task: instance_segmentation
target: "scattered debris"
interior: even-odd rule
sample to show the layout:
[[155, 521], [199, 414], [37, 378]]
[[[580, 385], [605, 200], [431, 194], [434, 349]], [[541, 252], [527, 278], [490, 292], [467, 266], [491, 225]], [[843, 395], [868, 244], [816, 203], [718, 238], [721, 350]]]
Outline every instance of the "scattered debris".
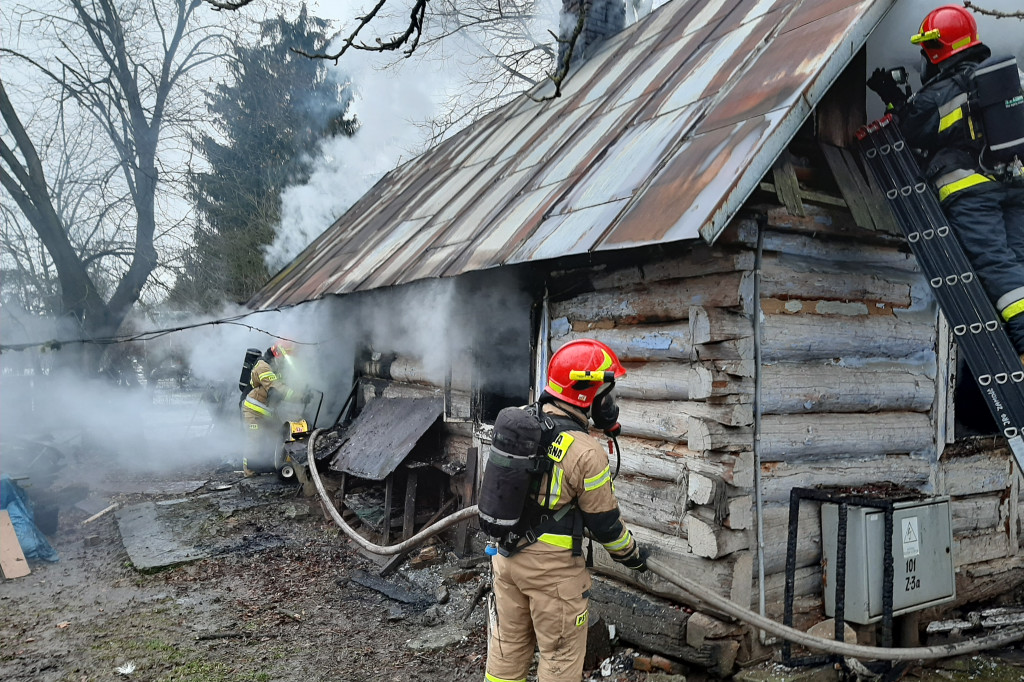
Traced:
[[119, 506], [118, 502], [113, 504], [111, 504], [104, 509], [97, 513], [84, 520], [81, 525], [84, 526], [89, 524], [105, 515], [110, 512], [116, 510]]
[[5, 578], [12, 579], [29, 575], [31, 571], [23, 552], [7, 510], [1, 510], [0, 515], [0, 568]]
[[349, 576], [351, 581], [368, 588], [381, 593], [390, 598], [403, 603], [414, 604], [426, 604], [432, 601], [428, 595], [412, 587], [401, 586], [392, 581], [367, 573], [361, 570], [355, 570]]
[[116, 673], [123, 676], [128, 676], [135, 672], [136, 666], [134, 662], [130, 661], [116, 668]]
[[62, 621], [58, 623], [57, 623], [56, 627], [59, 629], [64, 629], [70, 626], [71, 622], [69, 621]]

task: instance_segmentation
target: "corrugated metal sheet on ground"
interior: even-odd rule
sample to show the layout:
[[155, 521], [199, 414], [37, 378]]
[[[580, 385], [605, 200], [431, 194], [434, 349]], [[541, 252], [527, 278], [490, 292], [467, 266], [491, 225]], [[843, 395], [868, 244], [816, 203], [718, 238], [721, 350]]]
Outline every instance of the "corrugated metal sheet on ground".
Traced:
[[343, 440], [339, 451], [330, 467], [333, 471], [347, 473], [358, 477], [377, 481], [382, 480], [394, 471], [409, 454], [423, 435], [443, 414], [443, 401], [436, 398], [378, 398], [368, 403], [342, 436]]
[[553, 85], [545, 83], [389, 174], [249, 302], [264, 309], [320, 297], [567, 255], [718, 236], [895, 0], [674, 0], [605, 43], [601, 50], [569, 75], [560, 98], [539, 101], [553, 92]]

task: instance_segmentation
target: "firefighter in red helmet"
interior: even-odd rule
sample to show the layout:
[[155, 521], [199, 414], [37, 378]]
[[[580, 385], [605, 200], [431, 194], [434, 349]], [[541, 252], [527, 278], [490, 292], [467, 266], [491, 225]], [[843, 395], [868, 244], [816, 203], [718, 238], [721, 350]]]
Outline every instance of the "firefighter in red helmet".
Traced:
[[[932, 184], [944, 213], [986, 291], [1004, 321], [1005, 328], [1018, 353], [1024, 357], [1024, 189], [1019, 158], [1013, 161], [1015, 150], [1024, 148], [1024, 125], [1020, 116], [997, 128], [986, 116], [977, 91], [984, 73], [1010, 66], [1011, 58], [990, 59], [992, 51], [980, 41], [974, 16], [962, 6], [944, 5], [928, 13], [910, 43], [919, 46], [922, 60], [921, 89], [912, 96], [898, 86], [890, 71], [876, 68], [867, 85], [881, 97], [917, 156], [925, 178]], [[1022, 93], [1015, 63], [1010, 69], [1012, 85], [1006, 95], [1007, 103], [1017, 101]], [[1010, 140], [1007, 145], [993, 145], [996, 137]]]
[[299, 401], [300, 399], [284, 379], [293, 363], [294, 349], [292, 342], [281, 341], [267, 349], [260, 360], [252, 367], [250, 382], [251, 388], [241, 405], [243, 424], [246, 434], [246, 451], [243, 460], [243, 472], [245, 476], [274, 471], [274, 446], [283, 420], [273, 415], [280, 404], [287, 401]]
[[611, 394], [615, 379], [627, 373], [609, 346], [594, 340], [576, 340], [556, 350], [549, 363], [544, 395], [540, 401], [543, 414], [557, 421], [560, 432], [547, 452], [555, 464], [542, 480], [537, 502], [549, 513], [540, 533], [519, 540], [519, 546], [492, 556], [493, 589], [490, 607], [488, 654], [485, 677], [488, 682], [525, 682], [536, 648], [541, 652], [537, 672], [539, 682], [580, 682], [586, 645], [589, 597], [591, 582], [581, 550], [583, 528], [587, 529], [594, 540], [602, 544], [616, 562], [636, 571], [646, 571], [647, 552], [640, 548], [620, 518], [606, 449], [588, 432], [590, 422], [607, 433], [618, 433], [618, 409]]

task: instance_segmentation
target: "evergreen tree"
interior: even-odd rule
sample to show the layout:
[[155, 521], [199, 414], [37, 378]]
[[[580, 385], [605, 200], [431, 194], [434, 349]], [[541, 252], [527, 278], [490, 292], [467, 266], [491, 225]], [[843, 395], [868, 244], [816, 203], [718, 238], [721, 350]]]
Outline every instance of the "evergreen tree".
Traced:
[[200, 219], [195, 231], [196, 250], [187, 256], [171, 298], [182, 305], [208, 310], [226, 300], [244, 302], [270, 278], [263, 257], [263, 247], [272, 242], [279, 219], [283, 188], [309, 180], [317, 143], [325, 137], [355, 134], [357, 121], [347, 114], [351, 97], [350, 88], [329, 76], [326, 62], [297, 55], [291, 47], [312, 53], [322, 50], [328, 39], [329, 22], [309, 15], [304, 4], [294, 22], [282, 16], [262, 22], [256, 44], [235, 46], [229, 68], [230, 82], [218, 84], [208, 96], [208, 110], [217, 135], [202, 134], [193, 144], [209, 165], [206, 171], [189, 173], [190, 192]]

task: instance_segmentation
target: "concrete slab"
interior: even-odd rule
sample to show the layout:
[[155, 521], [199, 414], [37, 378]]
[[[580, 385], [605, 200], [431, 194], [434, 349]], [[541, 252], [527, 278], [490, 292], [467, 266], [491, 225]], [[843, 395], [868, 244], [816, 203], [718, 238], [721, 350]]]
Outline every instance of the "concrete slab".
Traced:
[[234, 552], [246, 552], [286, 545], [285, 538], [272, 533], [262, 533], [258, 537], [237, 535], [219, 532], [226, 517], [238, 509], [276, 503], [275, 498], [243, 499], [238, 492], [232, 490], [184, 498], [154, 502], [145, 502], [122, 508], [115, 515], [124, 546], [134, 567], [141, 571], [150, 571], [213, 556]]

